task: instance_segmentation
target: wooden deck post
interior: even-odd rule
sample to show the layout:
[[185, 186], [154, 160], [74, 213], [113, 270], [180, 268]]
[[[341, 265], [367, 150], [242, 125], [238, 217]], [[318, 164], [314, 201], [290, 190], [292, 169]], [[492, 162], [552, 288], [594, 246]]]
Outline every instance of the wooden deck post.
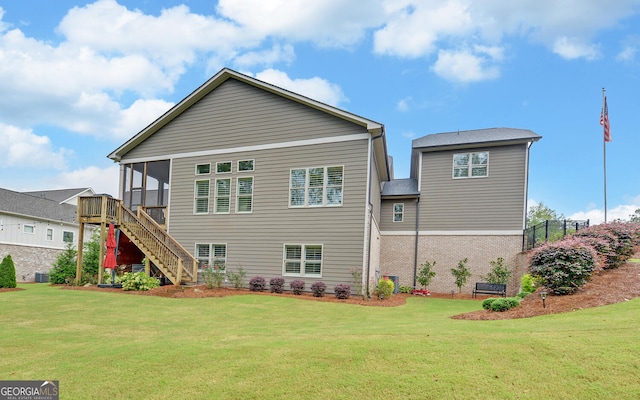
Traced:
[[82, 265], [83, 251], [82, 253], [84, 238], [84, 230], [85, 226], [84, 222], [80, 222], [79, 229], [78, 239], [77, 262], [75, 285], [79, 285], [82, 275]]
[[148, 257], [146, 257], [144, 258], [145, 274], [148, 276], [150, 276], [151, 271], [150, 270], [150, 261]]
[[182, 275], [184, 266], [183, 261], [182, 259], [178, 259], [178, 269], [177, 273], [176, 282], [175, 281], [174, 285], [180, 285], [182, 280]]

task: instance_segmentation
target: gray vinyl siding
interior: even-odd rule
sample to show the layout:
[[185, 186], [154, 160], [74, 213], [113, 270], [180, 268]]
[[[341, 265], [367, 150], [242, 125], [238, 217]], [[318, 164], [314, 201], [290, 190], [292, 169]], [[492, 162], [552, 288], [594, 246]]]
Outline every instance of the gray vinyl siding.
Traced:
[[[363, 246], [365, 226], [368, 139], [353, 141], [322, 144], [200, 157], [175, 159], [172, 166], [169, 232], [190, 251], [194, 251], [195, 243], [227, 243], [227, 267], [233, 271], [242, 266], [247, 273], [247, 280], [259, 274], [266, 278], [282, 276], [283, 244], [323, 244], [322, 278], [302, 277], [285, 277], [287, 283], [295, 279], [304, 279], [308, 289], [313, 282], [320, 280], [326, 283], [330, 292], [337, 283], [351, 283], [351, 270], [355, 268], [361, 269], [363, 262]], [[343, 205], [338, 207], [288, 208], [290, 169], [331, 166], [344, 165], [343, 180]], [[232, 161], [234, 168], [232, 174], [211, 174], [210, 214], [204, 215], [193, 215], [194, 197], [194, 180], [203, 178], [194, 174], [194, 164], [211, 162], [213, 166], [218, 161]], [[253, 209], [252, 214], [235, 214], [235, 204], [237, 177], [254, 176]], [[222, 215], [213, 213], [214, 183], [216, 177], [232, 178], [231, 213]], [[237, 160], [253, 159], [255, 170], [251, 172], [240, 172], [236, 170]]]
[[[405, 198], [403, 199], [386, 199], [382, 200], [381, 213], [382, 213], [380, 225], [382, 231], [408, 231], [415, 232], [416, 224], [416, 198]], [[393, 206], [398, 203], [404, 203], [404, 215], [403, 222], [393, 222]]]
[[371, 165], [370, 169], [371, 177], [370, 196], [370, 200], [373, 206], [373, 216], [376, 221], [380, 221], [380, 217], [381, 213], [380, 209], [381, 193], [382, 187], [379, 175], [376, 166], [376, 162], [375, 157], [376, 156], [372, 155]]
[[467, 150], [462, 150], [422, 153], [420, 231], [428, 231], [519, 230], [523, 229], [523, 217], [524, 213], [526, 144], [497, 147], [475, 148], [468, 152], [489, 151], [489, 168], [488, 177], [484, 178], [452, 179], [453, 154], [467, 152]]
[[152, 157], [212, 149], [220, 149], [241, 147], [362, 133], [366, 132], [365, 128], [296, 102], [230, 78], [128, 153], [122, 158], [131, 159]]

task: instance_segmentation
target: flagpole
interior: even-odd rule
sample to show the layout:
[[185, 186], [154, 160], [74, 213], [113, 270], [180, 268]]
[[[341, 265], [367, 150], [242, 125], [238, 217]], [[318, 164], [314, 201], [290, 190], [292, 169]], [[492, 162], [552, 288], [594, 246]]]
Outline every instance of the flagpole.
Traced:
[[[603, 153], [604, 175], [604, 222], [607, 223], [607, 179], [606, 156], [606, 139], [605, 141], [606, 122], [603, 126]], [[604, 117], [606, 96], [605, 95], [605, 89], [603, 86], [602, 91], [602, 107], [603, 119]]]

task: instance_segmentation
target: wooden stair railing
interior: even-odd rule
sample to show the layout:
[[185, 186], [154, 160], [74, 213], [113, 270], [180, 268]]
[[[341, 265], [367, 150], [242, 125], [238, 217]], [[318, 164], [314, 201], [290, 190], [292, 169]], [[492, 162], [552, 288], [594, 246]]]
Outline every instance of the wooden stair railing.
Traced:
[[176, 285], [186, 281], [197, 282], [197, 260], [142, 209], [138, 209], [137, 215], [127, 207], [121, 206], [120, 228], [145, 255], [154, 264]]

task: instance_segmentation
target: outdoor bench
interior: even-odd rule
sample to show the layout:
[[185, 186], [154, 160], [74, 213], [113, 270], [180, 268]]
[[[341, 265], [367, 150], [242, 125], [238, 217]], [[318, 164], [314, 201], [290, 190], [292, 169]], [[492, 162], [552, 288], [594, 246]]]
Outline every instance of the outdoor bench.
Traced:
[[472, 294], [472, 297], [476, 297], [477, 294], [501, 295], [502, 297], [506, 297], [506, 284], [497, 284], [482, 282], [476, 282], [475, 287]]

